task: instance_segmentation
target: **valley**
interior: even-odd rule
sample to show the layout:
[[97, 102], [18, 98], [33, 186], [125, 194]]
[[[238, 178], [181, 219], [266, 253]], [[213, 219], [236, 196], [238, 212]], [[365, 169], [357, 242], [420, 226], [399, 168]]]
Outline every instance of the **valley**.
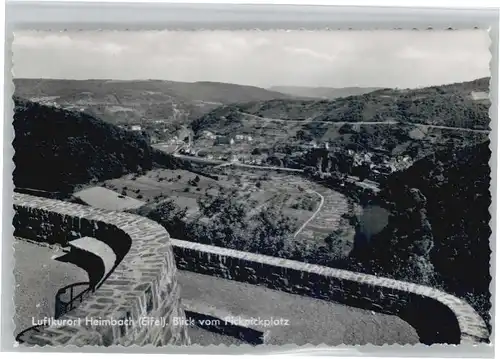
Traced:
[[[206, 177], [193, 172], [180, 169], [176, 170], [156, 169], [147, 172], [143, 175], [127, 175], [120, 178], [108, 180], [98, 185], [114, 191], [122, 195], [143, 201], [145, 208], [154, 208], [166, 201], [173, 201], [181, 210], [185, 210], [184, 222], [209, 221], [200, 211], [199, 203], [208, 197], [215, 198], [226, 193], [233, 193], [232, 201], [248, 204], [251, 209], [246, 215], [247, 220], [263, 212], [270, 211], [288, 218], [294, 223], [289, 240], [322, 242], [332, 231], [347, 228], [346, 223], [341, 222], [341, 216], [348, 213], [348, 199], [336, 191], [326, 188], [298, 175], [263, 170], [228, 167], [216, 169], [212, 167], [210, 174], [218, 179]], [[181, 238], [195, 241], [197, 238]]]
[[[310, 99], [245, 86], [213, 83], [176, 83], [165, 81], [72, 81], [18, 80], [16, 91], [32, 101], [19, 100], [16, 117], [16, 160], [15, 185], [21, 190], [44, 191], [99, 207], [105, 193], [108, 202], [116, 201], [114, 208], [145, 216], [163, 225], [174, 238], [361, 272], [375, 273], [417, 283], [434, 285], [462, 296], [471, 291], [479, 293], [473, 306], [487, 316], [487, 287], [482, 279], [471, 283], [461, 271], [439, 263], [443, 260], [454, 264], [456, 253], [460, 253], [460, 262], [467, 266], [474, 262], [470, 255], [483, 256], [488, 238], [482, 221], [476, 220], [479, 234], [471, 236], [465, 227], [451, 227], [441, 223], [447, 203], [452, 203], [456, 215], [448, 220], [454, 223], [470, 215], [466, 203], [458, 201], [450, 189], [462, 186], [451, 181], [455, 173], [481, 172], [487, 164], [486, 154], [481, 152], [489, 137], [488, 96], [489, 79], [412, 90], [382, 89], [345, 97]], [[468, 180], [464, 196], [485, 200], [489, 183]], [[44, 163], [48, 170], [35, 181], [29, 170], [34, 167], [32, 152], [38, 153], [37, 164]], [[464, 252], [461, 242], [472, 242], [477, 251]], [[417, 215], [407, 208], [418, 208], [422, 203], [432, 203]], [[49, 141], [44, 140], [56, 127], [63, 131]], [[457, 275], [468, 288], [456, 287]], [[87, 157], [83, 148], [99, 154], [94, 157]], [[85, 126], [86, 136], [78, 135], [76, 129]], [[40, 118], [45, 122], [22, 122], [29, 118]], [[84, 197], [78, 195], [82, 190], [93, 189]], [[415, 178], [430, 179], [426, 182], [412, 182]], [[474, 162], [465, 161], [470, 156], [479, 158]], [[37, 143], [28, 154], [29, 143]], [[417, 167], [420, 171], [406, 178]], [[443, 185], [449, 192], [438, 192]]]

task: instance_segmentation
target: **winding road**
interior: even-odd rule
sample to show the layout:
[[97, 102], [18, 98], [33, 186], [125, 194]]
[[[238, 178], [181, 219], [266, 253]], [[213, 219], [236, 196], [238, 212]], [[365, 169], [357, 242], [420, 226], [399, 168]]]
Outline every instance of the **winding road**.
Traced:
[[313, 190], [309, 190], [308, 192], [310, 193], [314, 193], [320, 197], [320, 203], [318, 207], [311, 217], [303, 223], [303, 224], [295, 233], [293, 238], [296, 238], [309, 223], [319, 214], [324, 204], [325, 200], [324, 196], [319, 193], [318, 192]]
[[317, 121], [312, 117], [303, 120], [289, 119], [283, 119], [262, 117], [255, 115], [239, 111], [238, 113], [242, 115], [261, 120], [268, 121], [309, 124], [310, 123], [332, 124], [341, 125], [347, 124], [356, 125], [394, 125], [399, 123], [403, 124], [412, 125], [419, 127], [432, 128], [451, 130], [470, 132], [483, 133], [488, 133], [491, 131], [489, 130], [473, 129], [469, 128], [445, 126], [425, 124], [415, 123], [399, 122], [394, 120], [382, 121], [361, 121], [357, 122], [341, 121]]
[[303, 120], [291, 119], [283, 119], [262, 117], [255, 115], [239, 111], [238, 113], [242, 115], [246, 116], [260, 120], [269, 121], [289, 123], [301, 123], [306, 124], [313, 123], [336, 124], [342, 125], [346, 124], [350, 124], [357, 125], [355, 124], [366, 125], [391, 125], [399, 123], [393, 120], [385, 121], [365, 121], [359, 122], [337, 121], [318, 121], [311, 117]]
[[423, 128], [432, 128], [449, 130], [453, 130], [469, 132], [484, 133], [489, 134], [490, 130], [470, 129], [471, 128], [453, 127], [436, 125], [418, 124], [414, 124], [415, 126]]
[[237, 167], [250, 168], [256, 169], [271, 170], [281, 171], [288, 172], [302, 173], [305, 171], [301, 169], [289, 168], [285, 167], [267, 166], [252, 165], [235, 162], [234, 163], [230, 163], [230, 165], [233, 165]]

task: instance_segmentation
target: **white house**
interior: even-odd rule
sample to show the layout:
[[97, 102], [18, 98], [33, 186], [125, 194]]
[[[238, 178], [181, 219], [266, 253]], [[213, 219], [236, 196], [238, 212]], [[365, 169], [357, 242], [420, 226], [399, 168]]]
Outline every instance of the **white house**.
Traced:
[[215, 139], [216, 137], [216, 135], [209, 131], [205, 130], [204, 132], [203, 130], [202, 136], [209, 139]]
[[141, 126], [139, 125], [132, 125], [131, 128], [132, 131], [141, 131]]

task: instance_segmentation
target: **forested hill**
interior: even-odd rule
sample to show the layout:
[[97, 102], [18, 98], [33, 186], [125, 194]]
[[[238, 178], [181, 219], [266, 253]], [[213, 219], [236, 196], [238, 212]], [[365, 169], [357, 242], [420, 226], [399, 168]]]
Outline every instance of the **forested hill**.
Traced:
[[320, 100], [286, 99], [274, 99], [267, 101], [256, 101], [239, 104], [232, 104], [218, 108], [194, 121], [192, 126], [196, 133], [207, 129], [217, 133], [224, 131], [224, 126], [235, 126], [248, 121], [248, 115], [264, 118], [287, 120], [306, 120], [319, 123], [324, 122], [392, 122], [454, 127], [485, 130], [489, 129], [489, 78], [482, 78], [473, 81], [415, 89], [381, 89], [365, 94], [341, 98]]
[[[480, 303], [473, 303], [476, 308], [485, 315], [489, 311], [490, 253], [489, 243], [491, 232], [489, 222], [491, 218], [489, 208], [491, 202], [489, 161], [491, 154], [488, 142], [458, 150], [452, 148], [437, 152], [417, 162], [407, 170], [393, 174], [381, 185], [383, 189], [381, 193], [391, 205], [392, 217], [387, 228], [371, 240], [371, 260], [385, 271], [392, 271], [396, 268], [400, 268], [404, 271], [414, 267], [417, 271], [406, 273], [406, 279], [420, 282], [422, 275], [433, 277], [449, 291], [463, 297], [472, 292]], [[425, 234], [421, 229], [425, 227], [429, 229]], [[412, 217], [416, 218], [416, 223], [411, 221]], [[425, 273], [426, 268], [433, 273]]]
[[291, 86], [274, 86], [268, 89], [277, 92], [288, 94], [297, 97], [307, 98], [311, 98], [332, 99], [342, 97], [346, 97], [355, 95], [359, 95], [372, 92], [381, 88], [373, 87], [344, 87], [340, 88], [324, 87]]
[[87, 112], [107, 122], [115, 124], [123, 124], [127, 123], [138, 124], [150, 121], [165, 120], [174, 121], [180, 124], [185, 124], [198, 117], [221, 105], [235, 102], [256, 101], [262, 101], [279, 98], [284, 100], [292, 96], [257, 87], [215, 82], [182, 82], [154, 80], [81, 80], [43, 79], [15, 79], [15, 94], [20, 97], [38, 102], [54, 102], [65, 108], [83, 109]]
[[[394, 173], [381, 185], [391, 192], [391, 197], [397, 200], [405, 187], [419, 189], [426, 198], [427, 203], [426, 207], [433, 230], [434, 236], [442, 243], [447, 245], [454, 241], [458, 241], [463, 248], [463, 242], [472, 241], [481, 241], [488, 242], [490, 233], [489, 222], [490, 218], [489, 207], [491, 203], [489, 161], [491, 154], [489, 147], [489, 141], [474, 146], [466, 147], [460, 150], [452, 149], [437, 152], [422, 159], [406, 170]], [[471, 250], [479, 249], [479, 245], [473, 245]], [[465, 265], [463, 270], [467, 270]]]
[[155, 162], [161, 162], [163, 166], [176, 166], [175, 160], [159, 153], [150, 147], [146, 137], [139, 133], [130, 132], [102, 121], [85, 113], [68, 111], [35, 103], [15, 97], [15, 106], [14, 121], [15, 139], [13, 140], [15, 169], [13, 174], [15, 187], [35, 189], [53, 192], [69, 193], [77, 185], [121, 176], [125, 174], [151, 169]]

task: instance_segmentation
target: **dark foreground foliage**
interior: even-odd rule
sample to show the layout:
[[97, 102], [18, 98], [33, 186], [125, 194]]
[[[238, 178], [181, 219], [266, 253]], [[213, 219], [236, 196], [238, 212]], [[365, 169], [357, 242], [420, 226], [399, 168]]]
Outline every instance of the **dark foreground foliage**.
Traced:
[[370, 271], [424, 284], [436, 285], [463, 298], [467, 298], [486, 319], [490, 308], [490, 250], [489, 243], [491, 232], [489, 207], [491, 203], [489, 161], [491, 154], [487, 141], [479, 145], [456, 151], [454, 149], [438, 152], [417, 162], [410, 169], [393, 174], [382, 184], [381, 203], [392, 212], [387, 228], [371, 238], [364, 248], [358, 248], [356, 255]]
[[13, 144], [15, 152], [14, 159], [15, 169], [13, 174], [15, 187], [41, 190], [49, 192], [71, 193], [75, 186], [117, 177], [130, 173], [146, 171], [159, 163], [167, 167], [174, 167], [178, 164], [174, 159], [151, 148], [145, 137], [139, 133], [130, 132], [102, 121], [90, 115], [47, 106], [14, 97], [15, 105], [14, 123], [15, 137]]

